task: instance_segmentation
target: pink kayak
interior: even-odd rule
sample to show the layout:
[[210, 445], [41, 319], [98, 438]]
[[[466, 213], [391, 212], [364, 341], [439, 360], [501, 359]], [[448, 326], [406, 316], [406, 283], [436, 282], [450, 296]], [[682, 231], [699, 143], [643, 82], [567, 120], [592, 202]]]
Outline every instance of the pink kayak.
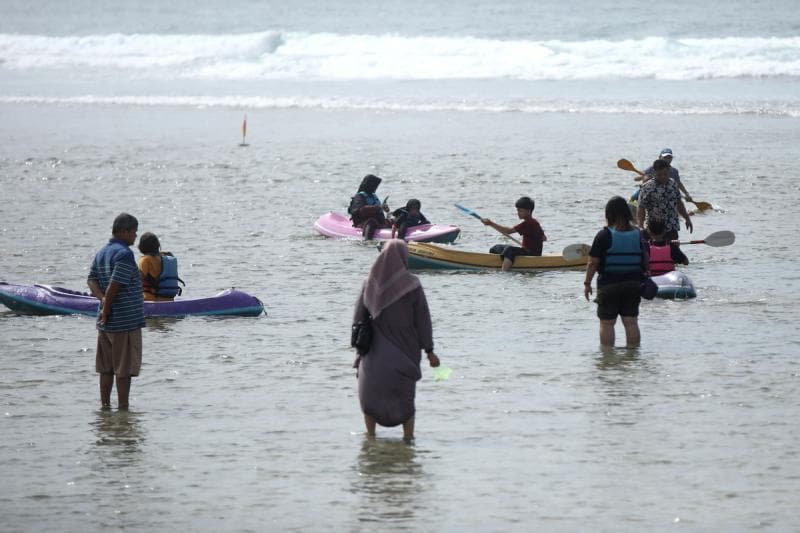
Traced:
[[[335, 212], [328, 212], [317, 219], [314, 224], [315, 229], [321, 234], [327, 237], [339, 239], [363, 239], [362, 228], [354, 227], [349, 217]], [[413, 227], [408, 230], [405, 239], [407, 241], [445, 243], [452, 243], [460, 233], [460, 227], [453, 225], [426, 224]], [[375, 231], [374, 240], [391, 240], [391, 228], [383, 228]]]

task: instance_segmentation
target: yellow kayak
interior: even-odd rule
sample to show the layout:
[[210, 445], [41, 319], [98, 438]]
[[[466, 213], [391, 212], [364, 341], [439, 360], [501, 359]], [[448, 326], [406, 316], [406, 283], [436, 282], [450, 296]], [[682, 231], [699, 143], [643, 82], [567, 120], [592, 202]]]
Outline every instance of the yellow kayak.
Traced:
[[[502, 260], [501, 255], [495, 254], [463, 251], [447, 246], [440, 246], [426, 243], [408, 242], [409, 269], [449, 269], [472, 270], [501, 270]], [[588, 260], [586, 256], [567, 261], [562, 255], [544, 255], [542, 256], [520, 256], [516, 258], [512, 267], [512, 271], [535, 271], [565, 269], [584, 269]]]

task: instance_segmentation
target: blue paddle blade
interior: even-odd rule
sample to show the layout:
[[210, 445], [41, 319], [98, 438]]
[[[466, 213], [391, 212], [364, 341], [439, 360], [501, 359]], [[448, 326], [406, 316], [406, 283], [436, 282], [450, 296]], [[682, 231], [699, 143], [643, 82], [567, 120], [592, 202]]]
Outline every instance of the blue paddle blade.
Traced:
[[455, 207], [465, 213], [478, 219], [482, 218], [479, 214], [474, 211], [459, 204], [454, 204]]

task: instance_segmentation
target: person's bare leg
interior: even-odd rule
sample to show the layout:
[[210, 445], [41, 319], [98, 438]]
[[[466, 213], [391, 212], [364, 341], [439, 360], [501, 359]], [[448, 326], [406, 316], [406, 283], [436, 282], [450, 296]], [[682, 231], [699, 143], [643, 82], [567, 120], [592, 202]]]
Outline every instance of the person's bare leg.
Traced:
[[622, 317], [621, 319], [625, 328], [626, 338], [626, 347], [631, 348], [638, 347], [640, 344], [640, 331], [638, 325], [638, 317]]
[[502, 269], [502, 271], [506, 272], [510, 270], [513, 263], [513, 260], [512, 260], [508, 258], [503, 258]]
[[370, 415], [364, 414], [364, 419], [366, 427], [368, 437], [375, 437], [376, 431], [376, 422]]
[[615, 331], [614, 327], [617, 319], [609, 320], [604, 320], [600, 319], [600, 342], [602, 346], [609, 346], [613, 347], [615, 343]]
[[403, 423], [403, 441], [409, 442], [414, 439], [414, 427], [415, 417], [411, 417]]
[[116, 378], [116, 384], [118, 396], [118, 408], [121, 410], [128, 410], [129, 406], [129, 394], [131, 383], [131, 377], [122, 378], [118, 376]]
[[109, 374], [101, 373], [99, 376], [99, 386], [100, 390], [101, 404], [103, 408], [110, 408], [110, 397], [113, 386], [114, 378], [114, 374]]

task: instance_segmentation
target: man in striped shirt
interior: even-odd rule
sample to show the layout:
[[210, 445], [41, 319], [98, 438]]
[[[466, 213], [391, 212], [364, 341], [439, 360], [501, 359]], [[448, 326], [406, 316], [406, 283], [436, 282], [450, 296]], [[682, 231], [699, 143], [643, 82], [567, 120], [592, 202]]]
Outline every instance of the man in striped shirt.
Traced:
[[96, 370], [100, 375], [100, 395], [103, 408], [110, 408], [110, 398], [115, 376], [118, 396], [118, 406], [120, 410], [128, 410], [131, 377], [139, 375], [142, 353], [141, 329], [145, 324], [141, 278], [132, 252], [129, 247], [135, 243], [138, 229], [138, 220], [130, 214], [122, 213], [114, 220], [111, 239], [95, 256], [88, 277], [87, 283], [93, 295], [100, 300], [97, 323], [98, 336], [97, 341]]

